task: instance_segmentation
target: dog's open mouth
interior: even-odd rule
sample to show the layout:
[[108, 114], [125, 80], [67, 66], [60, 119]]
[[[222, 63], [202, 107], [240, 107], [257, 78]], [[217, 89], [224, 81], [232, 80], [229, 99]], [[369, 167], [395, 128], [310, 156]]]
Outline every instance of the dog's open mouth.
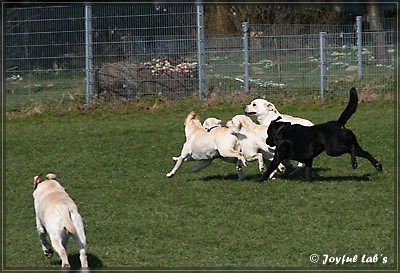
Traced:
[[244, 111], [245, 115], [248, 116], [255, 116], [256, 114], [256, 112], [248, 112]]

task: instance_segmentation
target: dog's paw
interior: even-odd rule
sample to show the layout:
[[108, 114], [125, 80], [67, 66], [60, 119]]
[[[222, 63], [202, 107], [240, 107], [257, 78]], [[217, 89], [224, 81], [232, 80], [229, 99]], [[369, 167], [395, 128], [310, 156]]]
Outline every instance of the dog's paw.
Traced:
[[378, 171], [382, 171], [383, 169], [382, 164], [378, 163], [377, 164], [376, 162], [375, 167]]
[[172, 177], [174, 174], [175, 173], [167, 173], [166, 176], [168, 178]]
[[352, 168], [355, 169], [356, 169], [358, 165], [357, 162], [355, 162], [352, 164]]
[[44, 250], [44, 255], [49, 258], [52, 257], [52, 256], [54, 252], [52, 249], [48, 249], [50, 250]]
[[286, 171], [286, 167], [282, 164], [281, 163], [278, 167], [278, 168], [281, 173], [285, 173]]

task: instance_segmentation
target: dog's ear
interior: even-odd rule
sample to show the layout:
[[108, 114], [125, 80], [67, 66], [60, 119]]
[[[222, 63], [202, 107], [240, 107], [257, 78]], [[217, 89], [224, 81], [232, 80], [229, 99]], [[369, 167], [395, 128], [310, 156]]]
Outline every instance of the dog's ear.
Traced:
[[203, 127], [206, 128], [212, 127], [211, 126], [209, 123], [209, 122], [207, 118], [203, 123]]
[[267, 110], [270, 111], [274, 111], [275, 109], [275, 108], [274, 104], [273, 104], [269, 102], [266, 106]]
[[191, 111], [187, 116], [184, 121], [184, 125], [188, 124], [188, 122], [196, 117], [198, 115], [193, 111]]
[[35, 191], [38, 185], [41, 181], [42, 173], [38, 174], [40, 175], [35, 176], [34, 181], [34, 191]]
[[282, 116], [277, 116], [279, 117], [274, 120], [271, 122], [275, 122], [274, 123], [282, 119]]

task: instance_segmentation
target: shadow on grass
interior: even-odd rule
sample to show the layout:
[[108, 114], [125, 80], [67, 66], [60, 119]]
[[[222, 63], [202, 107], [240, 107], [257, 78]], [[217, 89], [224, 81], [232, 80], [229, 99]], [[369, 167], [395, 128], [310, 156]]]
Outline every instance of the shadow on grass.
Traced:
[[[348, 175], [340, 176], [342, 175], [328, 176], [321, 174], [321, 172], [327, 171], [331, 169], [327, 168], [313, 168], [312, 171], [312, 182], [325, 182], [323, 181], [330, 182], [352, 182], [356, 181], [363, 182], [371, 181], [370, 177], [371, 175], [370, 173], [364, 174], [360, 176]], [[305, 182], [304, 178], [305, 176], [304, 172], [304, 168], [301, 168], [294, 173], [295, 174], [284, 175], [283, 178], [289, 180], [296, 180], [300, 182]]]
[[[101, 260], [96, 256], [92, 254], [88, 253], [87, 252], [87, 256], [88, 264], [90, 269], [98, 269], [103, 267], [103, 264]], [[71, 267], [67, 272], [70, 270], [76, 270], [81, 268], [80, 259], [79, 260], [79, 255], [78, 253], [73, 255], [68, 255], [68, 257]], [[54, 261], [53, 260], [52, 264], [57, 265], [61, 265], [61, 261], [62, 260], [58, 259]]]
[[[313, 168], [312, 171], [312, 181], [315, 182], [350, 182], [355, 181], [364, 182], [371, 181], [370, 177], [371, 175], [370, 173], [364, 174], [360, 176], [348, 175], [340, 176], [342, 175], [328, 176], [319, 173], [326, 171], [331, 169], [323, 168]], [[304, 170], [302, 167], [302, 169], [296, 172], [295, 174], [291, 175], [286, 175], [285, 174], [284, 179], [291, 180], [296, 180], [300, 182], [305, 182], [304, 177]]]
[[[233, 174], [225, 175], [218, 175], [206, 176], [201, 179], [204, 181], [221, 180], [225, 181], [229, 180], [234, 181], [238, 181], [238, 175], [234, 173]], [[247, 179], [247, 178], [248, 177], [244, 178]]]
[[[343, 176], [338, 175], [332, 176], [324, 176], [319, 173], [330, 170], [329, 168], [312, 168], [312, 182], [351, 182], [357, 181], [364, 182], [371, 181], [371, 173], [364, 174], [360, 176], [347, 175]], [[299, 168], [293, 173], [294, 169], [289, 170], [286, 174], [277, 174], [274, 181], [287, 180], [297, 182], [306, 182], [304, 178], [304, 168]], [[219, 175], [207, 176], [201, 179], [204, 181], [220, 180], [225, 181], [229, 180], [236, 181], [238, 177], [237, 174], [230, 174], [225, 176]], [[246, 175], [244, 181], [253, 181], [261, 175]]]

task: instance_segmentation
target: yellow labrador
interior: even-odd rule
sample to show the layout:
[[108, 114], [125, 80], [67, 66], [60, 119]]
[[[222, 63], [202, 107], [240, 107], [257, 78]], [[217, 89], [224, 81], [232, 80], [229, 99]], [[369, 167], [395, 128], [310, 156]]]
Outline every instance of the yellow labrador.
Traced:
[[268, 126], [274, 120], [281, 116], [283, 122], [289, 122], [292, 124], [299, 124], [305, 126], [311, 126], [315, 125], [310, 121], [302, 118], [295, 117], [288, 115], [279, 113], [274, 104], [264, 99], [254, 99], [249, 105], [245, 105], [243, 108], [244, 113], [248, 116], [255, 116], [260, 124]]
[[[255, 116], [259, 124], [269, 126], [271, 122], [281, 116], [281, 121], [285, 122], [289, 122], [292, 124], [299, 124], [305, 126], [313, 126], [314, 124], [310, 121], [306, 119], [295, 117], [285, 114], [281, 114], [276, 108], [274, 104], [264, 99], [254, 99], [249, 105], [245, 105], [243, 108], [244, 113], [248, 116]], [[299, 161], [297, 167], [302, 167], [305, 165]], [[288, 166], [291, 162], [285, 161]]]
[[[237, 135], [239, 140], [241, 150], [244, 154], [247, 161], [258, 160], [260, 173], [264, 173], [264, 159], [272, 161], [274, 154], [274, 148], [269, 146], [265, 142], [267, 135], [267, 126], [254, 123], [250, 118], [244, 115], [235, 115], [231, 120], [227, 122], [227, 127], [241, 127], [240, 131]], [[281, 172], [285, 172], [285, 168], [283, 164], [280, 164], [278, 168]], [[276, 169], [274, 172], [272, 172], [269, 178], [273, 178], [277, 171]]]
[[198, 115], [193, 111], [189, 113], [184, 122], [185, 128], [186, 142], [184, 143], [179, 157], [173, 157], [173, 160], [176, 161], [175, 165], [171, 171], [165, 175], [168, 177], [173, 177], [184, 161], [191, 160], [198, 160], [202, 162], [192, 169], [192, 171], [196, 172], [210, 165], [215, 158], [220, 158], [229, 162], [235, 163], [239, 176], [239, 180], [243, 180], [243, 174], [240, 165], [247, 166], [247, 165], [244, 155], [238, 149], [238, 139], [233, 133], [240, 130], [239, 129], [221, 128], [213, 128], [208, 132], [201, 124], [199, 115]]
[[42, 247], [45, 256], [52, 257], [53, 251], [47, 239], [47, 234], [50, 238], [51, 244], [62, 260], [62, 267], [70, 267], [66, 250], [66, 246], [68, 241], [69, 235], [72, 235], [80, 252], [81, 267], [88, 267], [86, 252], [86, 240], [82, 218], [75, 203], [65, 191], [63, 187], [57, 182], [55, 174], [46, 174], [47, 180], [41, 181], [42, 174], [39, 175], [34, 177], [34, 192], [33, 192], [37, 229]]

